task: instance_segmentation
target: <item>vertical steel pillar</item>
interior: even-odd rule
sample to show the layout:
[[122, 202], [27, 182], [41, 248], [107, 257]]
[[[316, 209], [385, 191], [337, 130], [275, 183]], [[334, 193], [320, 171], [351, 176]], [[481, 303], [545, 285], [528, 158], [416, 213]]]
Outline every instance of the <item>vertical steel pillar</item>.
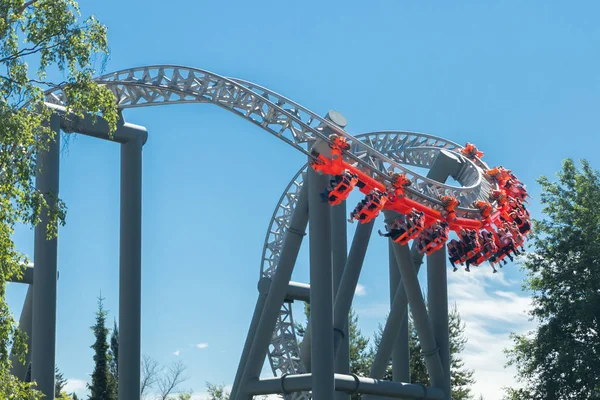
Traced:
[[266, 278], [262, 278], [258, 284], [259, 295], [256, 303], [255, 308], [242, 353], [230, 395], [231, 400], [236, 399], [239, 386], [247, 361], [250, 350], [255, 337], [256, 330], [262, 314], [267, 297], [270, 285], [270, 279]]
[[[27, 335], [27, 343], [28, 349], [31, 349], [32, 329], [32, 311], [33, 289], [33, 285], [29, 285], [27, 291], [26, 297], [23, 306], [19, 321], [19, 330], [20, 330]], [[11, 374], [24, 381], [26, 377], [28, 368], [31, 361], [31, 351], [27, 352], [25, 364], [21, 363], [16, 355], [11, 351], [10, 361], [11, 359]]]
[[443, 389], [446, 394], [446, 399], [450, 399], [451, 382], [450, 371], [449, 325], [448, 314], [447, 268], [446, 267], [446, 247], [440, 249], [427, 257], [428, 305], [430, 319], [432, 324], [434, 337], [439, 349], [440, 358], [445, 378]]
[[[408, 318], [407, 305], [405, 304], [402, 313], [405, 316], [400, 320], [399, 332], [395, 341], [392, 354], [392, 377], [393, 381], [410, 383], [410, 358], [409, 339]], [[401, 278], [393, 247], [393, 242], [390, 240], [388, 244], [389, 250], [390, 295], [390, 309], [392, 309], [396, 293], [401, 283]]]
[[444, 386], [445, 378], [436, 342], [433, 335], [432, 328], [420, 287], [415, 269], [412, 264], [410, 252], [407, 246], [394, 243], [394, 250], [402, 277], [402, 282], [405, 289], [406, 295], [411, 308], [414, 324], [417, 331], [428, 372], [431, 378], [432, 386], [442, 389]]
[[[334, 297], [337, 295], [347, 259], [347, 241], [346, 200], [332, 208], [331, 232], [332, 242], [333, 280]], [[340, 343], [339, 349], [335, 357], [335, 373], [350, 375], [350, 346], [348, 330], [348, 320], [341, 329], [344, 336]], [[335, 400], [349, 400], [350, 396], [343, 392], [339, 391], [335, 393]]]
[[284, 240], [283, 247], [277, 268], [273, 276], [267, 297], [255, 332], [255, 336], [247, 358], [246, 364], [235, 400], [251, 400], [252, 396], [247, 389], [247, 384], [250, 380], [259, 378], [276, 322], [280, 308], [286, 296], [294, 266], [299, 252], [308, 221], [308, 185], [304, 185], [300, 192], [297, 204]]
[[374, 219], [369, 222], [364, 224], [359, 224], [355, 232], [345, 269], [340, 284], [339, 290], [335, 299], [334, 310], [334, 352], [337, 352], [343, 339], [342, 328], [348, 324], [348, 317], [349, 313], [364, 261], [368, 245], [375, 221]]
[[119, 400], [140, 400], [141, 328], [141, 252], [142, 206], [142, 151], [144, 139], [142, 135], [137, 135], [121, 145], [120, 230], [119, 315], [119, 379], [118, 396]]
[[[43, 210], [40, 223], [35, 227], [34, 257], [33, 313], [31, 347], [32, 371], [32, 380], [36, 381], [37, 387], [47, 399], [54, 399], [55, 376], [54, 372], [55, 364], [56, 315], [57, 295], [57, 237], [47, 241], [47, 231], [49, 220], [49, 212]], [[60, 127], [60, 116], [53, 114], [50, 119], [50, 126], [54, 134], [54, 139], [50, 141], [48, 150], [40, 152], [37, 159], [39, 167], [36, 178], [36, 189], [44, 195], [50, 211], [56, 207], [59, 190]]]
[[[340, 283], [337, 295], [335, 296], [334, 309], [334, 324], [333, 328], [334, 334], [334, 355], [338, 352], [343, 339], [343, 327], [348, 324], [348, 316], [365, 257], [370, 237], [375, 221], [373, 220], [365, 224], [359, 224], [356, 230]], [[312, 371], [311, 346], [311, 324], [309, 320], [307, 331], [302, 343], [301, 352], [301, 359], [308, 372]]]
[[[408, 302], [404, 285], [400, 284], [394, 297], [389, 315], [385, 325], [381, 340], [376, 353], [370, 372], [370, 377], [380, 379], [384, 376], [395, 345], [402, 326], [402, 322], [407, 317], [407, 308]], [[415, 245], [413, 243], [410, 253], [409, 260], [417, 275], [422, 264], [423, 255], [418, 252]], [[395, 243], [389, 242], [393, 250]], [[371, 399], [367, 395], [364, 400]], [[400, 282], [402, 282], [402, 276], [400, 276]]]
[[320, 198], [320, 193], [324, 191], [328, 185], [329, 175], [318, 175], [313, 169], [309, 168], [307, 176], [309, 192], [309, 222], [310, 265], [311, 337], [312, 381], [312, 399], [317, 400], [332, 400], [335, 394], [334, 373], [333, 322], [333, 286], [331, 244], [331, 206]]

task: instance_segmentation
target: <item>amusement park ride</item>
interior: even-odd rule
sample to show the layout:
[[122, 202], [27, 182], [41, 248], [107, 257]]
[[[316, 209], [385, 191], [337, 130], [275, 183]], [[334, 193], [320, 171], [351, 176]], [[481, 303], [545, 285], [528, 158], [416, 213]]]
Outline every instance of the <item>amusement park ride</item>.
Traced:
[[[473, 144], [462, 146], [445, 139], [418, 133], [395, 131], [375, 132], [352, 136], [345, 129], [346, 119], [336, 111], [320, 116], [278, 94], [250, 82], [224, 77], [195, 68], [163, 65], [129, 69], [102, 76], [95, 80], [112, 91], [120, 109], [182, 103], [211, 103], [235, 113], [304, 153], [308, 160], [288, 185], [272, 216], [263, 250], [259, 294], [232, 388], [231, 400], [249, 400], [258, 395], [278, 393], [287, 399], [342, 400], [357, 392], [369, 398], [451, 399], [446, 254], [455, 272], [459, 263], [468, 270], [487, 261], [497, 273], [495, 266], [518, 254], [530, 229], [529, 214], [524, 204], [528, 192], [511, 171], [500, 166], [491, 169], [482, 159], [483, 155]], [[46, 93], [46, 104], [55, 111], [49, 124], [55, 132], [75, 132], [119, 143], [121, 147], [121, 225], [119, 297], [120, 350], [119, 355], [119, 400], [139, 400], [140, 362], [142, 148], [148, 138], [145, 128], [122, 121], [110, 138], [106, 121], [72, 116], [65, 108], [65, 93], [58, 87]], [[349, 371], [348, 315], [375, 220], [383, 212], [387, 230], [379, 235], [389, 238], [390, 261], [390, 311], [369, 377], [358, 377]], [[36, 228], [33, 276], [19, 323], [29, 333], [31, 377], [50, 399], [54, 392], [56, 305], [57, 241], [44, 238], [48, 221], [45, 217]], [[407, 304], [410, 305], [432, 386], [409, 384]], [[37, 158], [42, 167], [36, 181], [37, 188], [48, 195], [49, 204], [58, 196], [59, 140]], [[308, 225], [310, 260], [310, 284], [291, 282], [291, 275]], [[300, 347], [296, 337], [291, 304], [295, 300], [311, 302], [309, 325]], [[427, 255], [428, 302], [426, 307], [416, 273]], [[355, 188], [366, 196], [347, 217], [346, 200]], [[359, 222], [349, 251], [346, 243], [347, 222]], [[267, 356], [275, 378], [259, 377]], [[25, 377], [27, 368], [13, 361], [15, 375]], [[394, 381], [382, 380], [391, 358]], [[414, 172], [410, 167], [429, 168], [427, 177]], [[445, 184], [450, 176], [461, 186]]]

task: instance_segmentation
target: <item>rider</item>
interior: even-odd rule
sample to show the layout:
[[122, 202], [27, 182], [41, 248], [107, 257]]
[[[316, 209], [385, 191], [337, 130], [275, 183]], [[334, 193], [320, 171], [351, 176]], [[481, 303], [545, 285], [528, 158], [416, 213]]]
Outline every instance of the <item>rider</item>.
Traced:
[[479, 210], [483, 219], [489, 218], [493, 210], [493, 208], [491, 204], [487, 202], [479, 200], [479, 201], [474, 201], [473, 206]]
[[496, 200], [498, 205], [498, 208], [502, 208], [506, 204], [508, 199], [507, 198], [506, 192], [503, 190], [493, 190], [491, 193], [491, 200]]
[[438, 199], [442, 202], [442, 206], [444, 209], [444, 215], [446, 219], [452, 221], [456, 218], [456, 214], [455, 209], [460, 203], [455, 197], [444, 195], [440, 195]]
[[466, 157], [470, 159], [474, 159], [475, 157], [480, 158], [482, 158], [484, 154], [478, 150], [476, 146], [470, 143], [467, 143], [463, 149], [461, 149], [461, 153]]
[[384, 237], [388, 237], [395, 241], [402, 235], [406, 232], [407, 228], [407, 218], [401, 214], [394, 220], [389, 230], [386, 223], [386, 227], [389, 231], [385, 234], [378, 230], [379, 235]]
[[390, 191], [394, 198], [400, 198], [404, 197], [405, 188], [411, 185], [412, 183], [406, 176], [405, 174], [395, 172], [391, 174], [391, 181], [392, 187]]

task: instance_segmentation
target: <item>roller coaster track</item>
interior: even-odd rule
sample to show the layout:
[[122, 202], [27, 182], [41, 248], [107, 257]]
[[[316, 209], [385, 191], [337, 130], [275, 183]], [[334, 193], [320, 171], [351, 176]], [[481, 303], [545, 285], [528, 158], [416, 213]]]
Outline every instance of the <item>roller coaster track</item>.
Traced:
[[[463, 206], [457, 208], [457, 214], [465, 218], [480, 219], [480, 211], [468, 206], [477, 200], [489, 201], [490, 192], [497, 187], [484, 177], [483, 171], [489, 167], [478, 158], [468, 160], [460, 155], [461, 146], [453, 142], [430, 135], [410, 132], [386, 131], [363, 134], [355, 137], [331, 122], [296, 103], [272, 91], [247, 81], [225, 77], [200, 69], [171, 65], [158, 65], [127, 69], [100, 76], [94, 80], [112, 91], [120, 109], [190, 103], [206, 103], [213, 104], [232, 112], [258, 126], [310, 157], [309, 144], [319, 139], [331, 142], [324, 132], [325, 128], [345, 137], [351, 147], [343, 155], [345, 162], [373, 178], [390, 181], [391, 173], [403, 172], [413, 183], [406, 191], [406, 196], [432, 209], [442, 210], [438, 197], [444, 195], [456, 197]], [[295, 175], [280, 199], [270, 222], [262, 254], [261, 277], [271, 277], [276, 270], [283, 241], [303, 183], [307, 165]], [[277, 376], [285, 374], [302, 372], [291, 307], [291, 303], [284, 303], [272, 338], [268, 356], [273, 373]], [[457, 179], [461, 187], [439, 183], [415, 172], [405, 166], [429, 168], [441, 150], [456, 154], [465, 164]], [[45, 93], [45, 102], [65, 106], [65, 94], [61, 88], [55, 88]], [[293, 399], [307, 398], [307, 393], [292, 394]]]

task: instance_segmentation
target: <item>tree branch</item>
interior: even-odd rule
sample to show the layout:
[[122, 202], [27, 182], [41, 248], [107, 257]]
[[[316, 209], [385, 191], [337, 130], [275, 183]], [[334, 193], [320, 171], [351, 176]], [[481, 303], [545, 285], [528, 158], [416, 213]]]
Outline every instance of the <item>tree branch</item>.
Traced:
[[169, 372], [161, 379], [158, 381], [159, 391], [160, 391], [159, 395], [161, 400], [165, 400], [176, 390], [178, 385], [190, 378], [183, 376], [186, 368], [182, 362], [176, 362], [169, 368]]
[[142, 364], [142, 370], [141, 389], [140, 393], [143, 398], [145, 392], [151, 388], [158, 380], [159, 366], [157, 362], [153, 359], [147, 355], [143, 355]]

